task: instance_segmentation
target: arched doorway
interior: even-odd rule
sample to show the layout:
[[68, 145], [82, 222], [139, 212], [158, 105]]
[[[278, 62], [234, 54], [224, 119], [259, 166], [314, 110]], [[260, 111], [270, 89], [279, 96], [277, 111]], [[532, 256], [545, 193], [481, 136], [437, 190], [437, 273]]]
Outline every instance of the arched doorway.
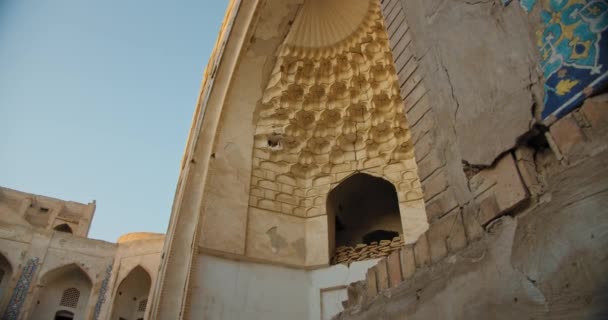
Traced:
[[11, 265], [4, 255], [0, 254], [0, 302], [4, 300], [5, 293], [6, 294], [8, 294], [9, 284], [10, 280], [12, 276], [12, 269]]
[[352, 247], [363, 244], [369, 244], [386, 240], [391, 240], [403, 233], [398, 198], [395, 186], [386, 180], [362, 173], [357, 173], [344, 180], [329, 193], [327, 199], [327, 211], [331, 226], [329, 236], [330, 254], [333, 254], [335, 248], [343, 246]]
[[139, 266], [134, 268], [120, 284], [115, 294], [114, 304], [113, 305], [112, 320], [130, 320], [143, 319], [146, 311], [149, 292], [150, 292], [151, 282], [151, 278], [146, 270]]
[[92, 285], [90, 278], [81, 268], [74, 264], [72, 264], [50, 271], [43, 276], [40, 282], [41, 287], [36, 299], [35, 307], [32, 313], [31, 320], [66, 319], [79, 319], [84, 318]]
[[56, 231], [68, 233], [72, 234], [73, 232], [71, 227], [67, 224], [61, 224], [54, 227], [55, 232]]
[[71, 312], [66, 310], [61, 310], [56, 313], [54, 320], [70, 320], [74, 319], [74, 313]]

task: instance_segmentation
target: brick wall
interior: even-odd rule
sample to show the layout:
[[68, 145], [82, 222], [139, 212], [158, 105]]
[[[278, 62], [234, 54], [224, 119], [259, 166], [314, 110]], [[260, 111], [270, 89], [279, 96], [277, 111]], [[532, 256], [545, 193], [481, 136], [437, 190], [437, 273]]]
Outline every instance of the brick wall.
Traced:
[[424, 192], [424, 198], [429, 222], [433, 222], [452, 210], [458, 207], [459, 203], [453, 190], [450, 186], [446, 170], [446, 160], [443, 154], [444, 143], [438, 140], [436, 130], [437, 125], [436, 116], [431, 106], [428, 92], [423, 81], [424, 75], [422, 70], [418, 68], [418, 59], [414, 54], [414, 50], [412, 40], [400, 0], [382, 0], [381, 5], [384, 16], [399, 82], [401, 96], [404, 101], [404, 106], [410, 127], [415, 148], [415, 154], [418, 165], [418, 172]]
[[[351, 284], [348, 289], [349, 295], [347, 301], [343, 302], [346, 310], [370, 301], [380, 294], [413, 277], [416, 271], [435, 265], [450, 255], [454, 254], [483, 237], [488, 223], [507, 213], [516, 214], [534, 206], [534, 202], [521, 206], [522, 200], [532, 196], [542, 194], [542, 179], [534, 167], [535, 161], [532, 157], [530, 147], [521, 146], [501, 158], [495, 166], [482, 170], [470, 179], [476, 205], [467, 206], [460, 210], [453, 210], [431, 225], [430, 229], [420, 237], [416, 243], [405, 246], [379, 261], [378, 264], [368, 270], [365, 281]], [[581, 108], [567, 115], [551, 125], [547, 134], [554, 155], [567, 165], [598, 154], [608, 149], [608, 93], [586, 100]]]

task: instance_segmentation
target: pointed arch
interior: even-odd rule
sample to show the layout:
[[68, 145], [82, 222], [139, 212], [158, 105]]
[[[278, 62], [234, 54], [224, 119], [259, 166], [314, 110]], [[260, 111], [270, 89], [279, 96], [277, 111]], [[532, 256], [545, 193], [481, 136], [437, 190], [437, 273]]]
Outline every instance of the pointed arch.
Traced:
[[147, 307], [148, 298], [152, 282], [150, 274], [145, 268], [139, 265], [132, 269], [120, 283], [114, 295], [111, 320], [128, 319], [135, 319], [144, 318]]
[[5, 294], [8, 295], [10, 278], [12, 278], [13, 270], [12, 266], [9, 260], [0, 252], [0, 301], [3, 301]]
[[365, 173], [354, 173], [343, 180], [328, 193], [326, 208], [330, 225], [329, 236], [330, 252], [332, 256], [336, 247], [347, 246], [354, 246], [364, 243], [378, 242], [382, 240], [390, 240], [403, 233], [398, 196], [395, 186], [390, 182], [382, 178]]
[[65, 224], [60, 224], [56, 226], [53, 228], [55, 231], [67, 233], [73, 234], [73, 230], [72, 229], [68, 224], [64, 223]]
[[89, 275], [79, 266], [74, 263], [71, 263], [46, 272], [40, 279], [39, 284], [41, 288], [37, 294], [35, 307], [30, 320], [57, 319], [70, 319], [69, 314], [75, 319], [84, 318], [88, 301], [92, 286], [92, 281]]

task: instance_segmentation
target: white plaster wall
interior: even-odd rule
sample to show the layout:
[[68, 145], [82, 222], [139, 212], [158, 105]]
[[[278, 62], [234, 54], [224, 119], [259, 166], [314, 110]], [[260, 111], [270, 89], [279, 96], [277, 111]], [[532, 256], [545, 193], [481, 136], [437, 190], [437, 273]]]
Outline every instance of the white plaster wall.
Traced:
[[[366, 271], [376, 264], [379, 259], [363, 261], [353, 263], [348, 267], [342, 264], [331, 266], [325, 268], [309, 271], [310, 284], [308, 285], [309, 315], [309, 320], [330, 319], [334, 315], [343, 310], [341, 302], [345, 300], [346, 294], [346, 287], [351, 283], [365, 279]], [[321, 317], [323, 313], [326, 317]]]
[[307, 271], [275, 266], [234, 261], [201, 254], [195, 257], [197, 268], [194, 273], [193, 284], [190, 299], [190, 313], [194, 319], [219, 320], [263, 319], [268, 320], [303, 320], [308, 319], [308, 299], [307, 286], [309, 282]]
[[378, 260], [372, 260], [354, 263], [350, 266], [338, 265], [315, 270], [294, 269], [278, 266], [230, 260], [204, 254], [200, 254], [195, 258], [196, 269], [193, 275], [193, 284], [190, 299], [190, 313], [194, 319], [221, 320], [261, 319], [266, 320], [304, 320], [321, 319], [321, 301], [323, 296], [326, 314], [333, 315], [341, 310], [341, 303], [344, 299], [346, 287], [349, 283], [364, 279], [367, 269], [376, 264]]

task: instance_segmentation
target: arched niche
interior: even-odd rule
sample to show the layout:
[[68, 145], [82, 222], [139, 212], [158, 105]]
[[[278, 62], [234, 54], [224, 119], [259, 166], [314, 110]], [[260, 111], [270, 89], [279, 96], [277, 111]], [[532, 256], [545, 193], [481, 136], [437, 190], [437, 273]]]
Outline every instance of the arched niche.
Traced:
[[128, 320], [143, 319], [146, 311], [149, 292], [150, 292], [151, 282], [151, 278], [148, 272], [140, 266], [137, 266], [122, 280], [114, 296], [113, 309], [111, 319], [116, 320], [124, 319]]
[[32, 320], [63, 319], [69, 319], [70, 313], [73, 319], [84, 319], [86, 316], [86, 312], [89, 296], [91, 292], [92, 283], [89, 277], [80, 267], [75, 264], [71, 264], [53, 270], [46, 273], [40, 280], [39, 289], [35, 303], [35, 306], [30, 318]]
[[329, 220], [329, 234], [330, 254], [333, 254], [335, 248], [341, 246], [353, 246], [364, 243], [368, 244], [374, 241], [389, 240], [398, 235], [403, 233], [397, 192], [393, 184], [383, 179], [363, 173], [357, 173], [348, 177], [328, 193], [326, 208]]
[[0, 253], [0, 301], [3, 301], [4, 297], [8, 294], [9, 288], [9, 283], [13, 273], [12, 267], [8, 259], [4, 255]]
[[65, 224], [60, 224], [56, 226], [53, 228], [55, 231], [67, 233], [73, 234], [73, 230], [72, 229], [68, 224], [64, 223]]
[[59, 310], [55, 315], [54, 320], [70, 320], [74, 319], [74, 313], [66, 310]]

